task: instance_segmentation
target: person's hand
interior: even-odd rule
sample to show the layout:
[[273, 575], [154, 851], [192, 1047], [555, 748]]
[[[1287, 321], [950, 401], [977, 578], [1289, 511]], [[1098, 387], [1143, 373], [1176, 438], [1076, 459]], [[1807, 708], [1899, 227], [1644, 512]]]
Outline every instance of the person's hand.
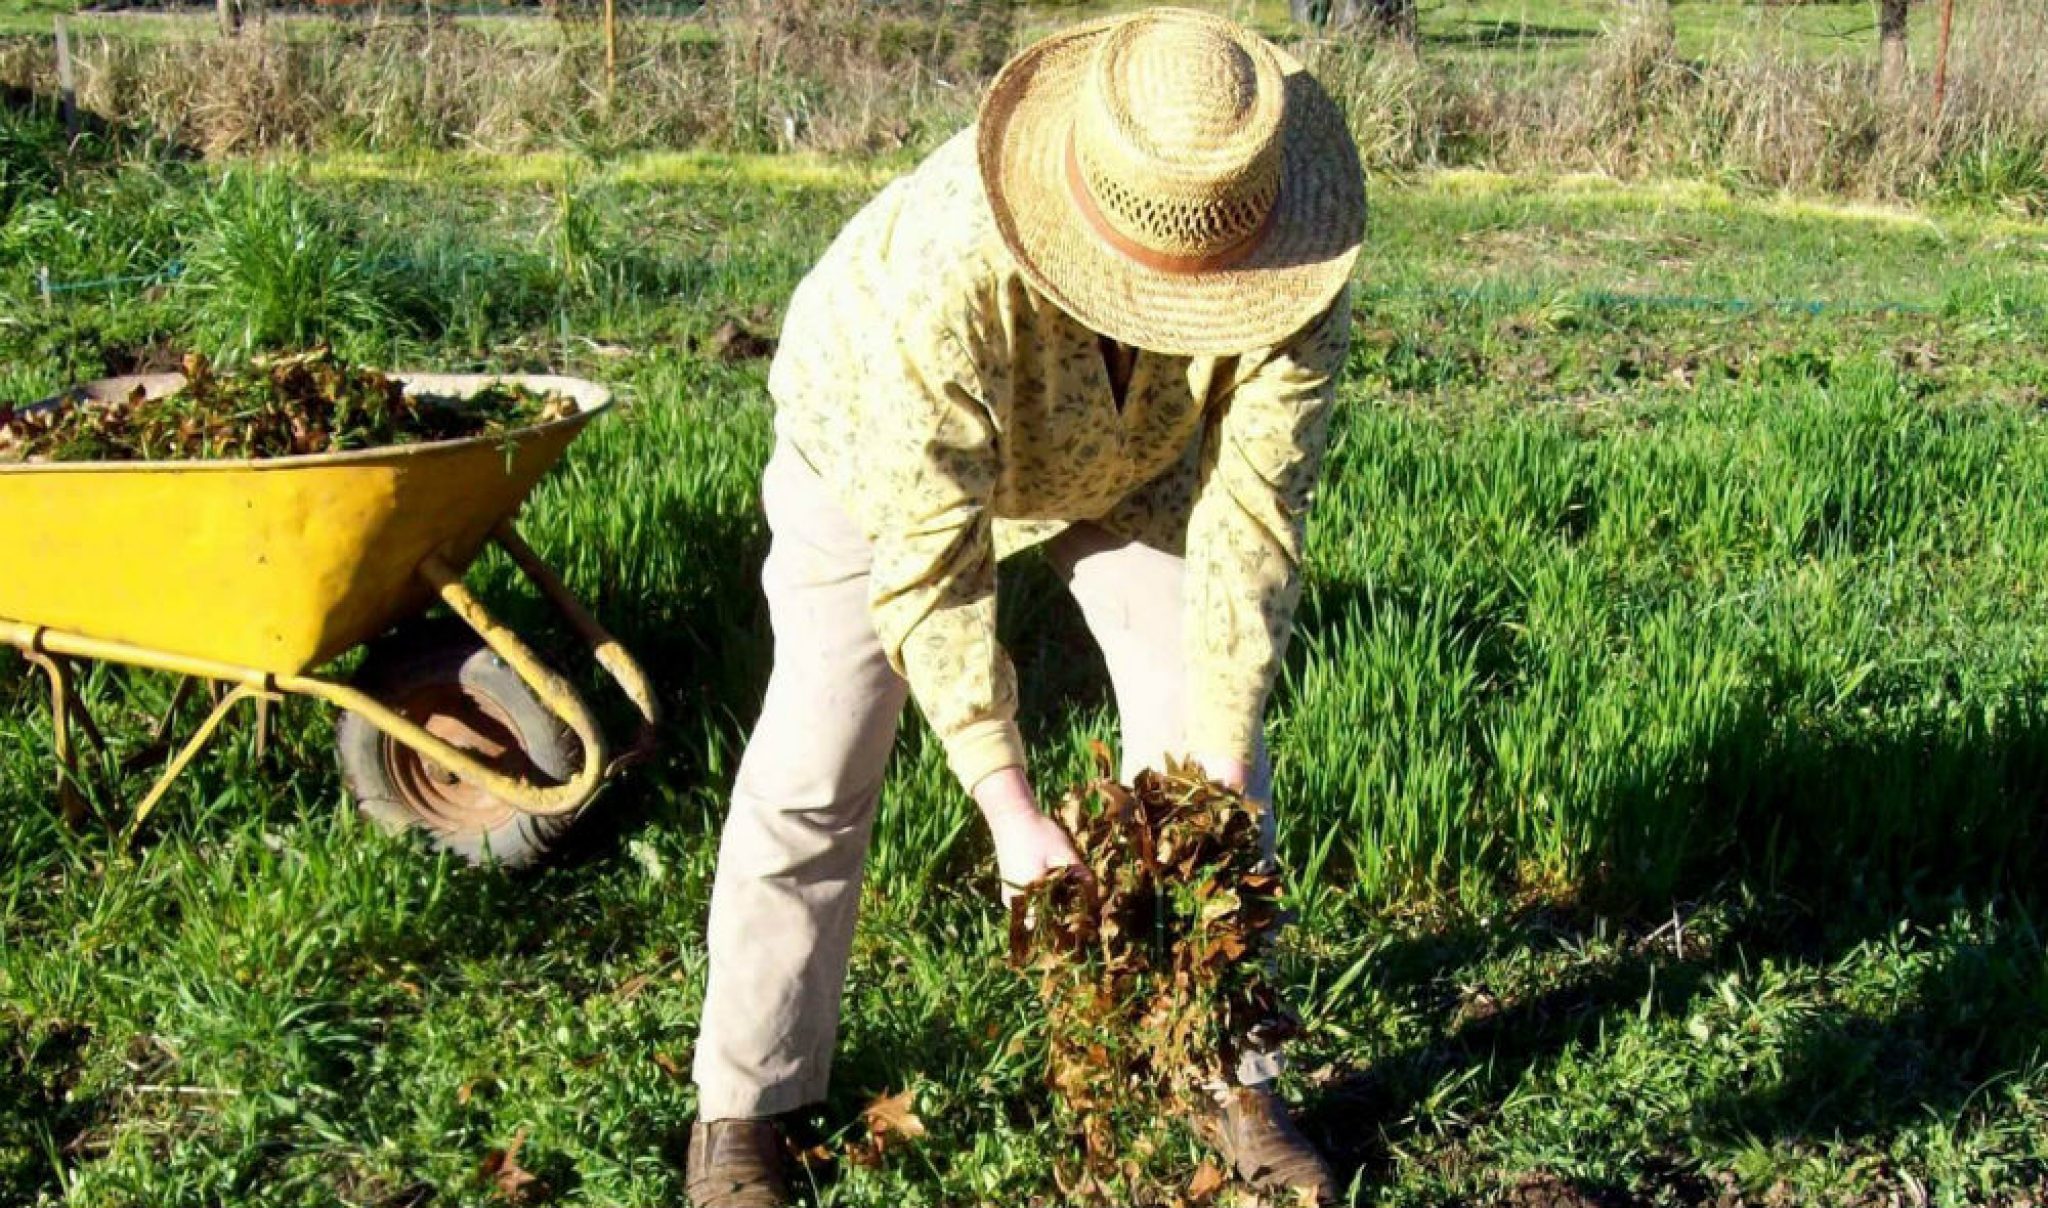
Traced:
[[1003, 900], [1006, 905], [1021, 891], [1057, 870], [1079, 865], [1082, 860], [1062, 826], [1041, 812], [1022, 769], [1011, 767], [985, 777], [972, 791], [990, 831], [996, 853]]

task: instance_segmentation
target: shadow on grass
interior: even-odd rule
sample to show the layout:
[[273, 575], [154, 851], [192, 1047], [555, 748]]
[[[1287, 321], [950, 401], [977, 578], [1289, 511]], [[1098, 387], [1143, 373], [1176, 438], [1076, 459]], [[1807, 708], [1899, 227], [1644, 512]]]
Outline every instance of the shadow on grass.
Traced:
[[67, 1150], [97, 1112], [94, 1100], [74, 1101], [69, 1093], [88, 1037], [82, 1030], [61, 1028], [38, 1033], [0, 1017], [0, 1188], [25, 1195], [61, 1192], [60, 1170], [52, 1159]]
[[[118, 152], [147, 147], [156, 158], [194, 162], [202, 156], [193, 146], [164, 138], [142, 127], [118, 123], [82, 106], [74, 110], [74, 131], [64, 128], [60, 98], [17, 85], [0, 85], [0, 156], [10, 159], [33, 146], [48, 150], [50, 168], [113, 162]], [[9, 169], [18, 169], [20, 165], [10, 162]]]
[[[1372, 976], [1394, 995], [1432, 1001], [1429, 1038], [1322, 1085], [1306, 1106], [1306, 1125], [1328, 1148], [1346, 1181], [1372, 1186], [1393, 1174], [1396, 1149], [1451, 1133], [1450, 1154], [1471, 1123], [1435, 1120], [1429, 1101], [1449, 1076], [1471, 1073], [1460, 1091], [1462, 1115], [1496, 1117], [1534, 1073], [1572, 1049], [1592, 1050], [1639, 1018], [1687, 1019], [1715, 1010], [1726, 983], [1767, 965], [1828, 983], [1844, 958], [1911, 925], [1975, 907], [1947, 902], [1900, 902], [1892, 910], [1830, 919], [1816, 917], [1783, 900], [1755, 903], [1736, 914], [1727, 933], [1688, 949], [1678, 928], [1637, 929], [1609, 951], [1530, 993], [1495, 992], [1477, 977], [1517, 951], [1550, 952], [1613, 940], [1595, 920], [1531, 910], [1496, 932], [1452, 931], [1397, 943], [1384, 952]], [[1912, 1005], [1888, 1013], [1868, 1008], [1831, 983], [1818, 992], [1819, 1007], [1785, 1012], [1776, 1022], [1786, 1030], [1774, 1065], [1713, 1091], [1655, 1126], [1670, 1144], [1657, 1151], [1632, 1154], [1626, 1181], [1545, 1181], [1550, 1204], [1730, 1204], [1728, 1187], [1678, 1146], [1685, 1137], [1728, 1148], [1775, 1143], [1801, 1150], [1837, 1143], [1882, 1154], [1888, 1134], [1907, 1126], [1960, 1116], [1987, 1090], [2037, 1069], [2048, 1016], [2039, 981], [2040, 938], [2022, 916], [1993, 935], [1933, 935], [1927, 953], [1885, 997]]]

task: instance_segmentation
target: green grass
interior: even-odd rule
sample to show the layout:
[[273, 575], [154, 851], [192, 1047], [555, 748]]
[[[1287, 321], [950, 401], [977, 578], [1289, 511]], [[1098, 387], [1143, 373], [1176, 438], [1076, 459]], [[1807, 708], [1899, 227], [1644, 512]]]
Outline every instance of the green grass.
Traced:
[[[1747, 51], [1765, 51], [1812, 58], [1873, 57], [1876, 42], [1875, 9], [1863, 2], [1784, 4], [1730, 2], [1726, 0], [1676, 0], [1671, 6], [1680, 54], [1690, 58], [1710, 58]], [[1600, 0], [1449, 0], [1421, 6], [1424, 43], [1446, 54], [1525, 58], [1539, 55], [1571, 60], [1579, 56], [1601, 31], [1617, 21], [1616, 5]], [[1915, 53], [1932, 52], [1936, 20], [1935, 5], [1914, 7], [1909, 34]]]
[[[1309, 1025], [1289, 1081], [1366, 1204], [1482, 1203], [1542, 1171], [1615, 1203], [2037, 1202], [2048, 1189], [2048, 980], [2039, 928], [2048, 738], [2048, 225], [1976, 215], [1917, 214], [1736, 197], [1714, 189], [1450, 174], [1381, 189], [1298, 637], [1273, 720], [1295, 930], [1282, 970]], [[347, 350], [400, 366], [553, 366], [616, 384], [627, 406], [583, 440], [530, 504], [526, 532], [655, 671], [670, 711], [661, 760], [610, 795], [562, 866], [525, 878], [470, 871], [368, 830], [340, 800], [325, 714], [295, 702], [267, 762], [238, 734], [195, 766], [131, 855], [101, 831], [68, 832], [50, 799], [41, 687], [17, 661], [0, 667], [0, 1203], [316, 1205], [490, 1202], [479, 1162], [514, 1139], [562, 1204], [676, 1204], [690, 1052], [703, 980], [702, 925], [724, 792], [767, 671], [755, 478], [771, 437], [760, 365], [724, 366], [690, 354], [690, 337], [781, 300], [871, 184], [870, 171], [743, 160], [616, 167], [356, 157], [299, 162], [297, 180], [248, 185], [184, 165], [85, 166], [0, 224], [0, 391], [23, 398], [217, 332], [218, 317], [290, 303], [297, 268], [34, 298], [37, 265], [61, 282], [162, 270], [222, 247], [261, 201], [375, 269], [377, 311], [334, 311]], [[869, 1095], [915, 1086], [932, 1136], [881, 1170], [851, 1170], [822, 1193], [834, 1205], [1012, 1204], [1055, 1195], [1031, 989], [1007, 972], [986, 843], [927, 735], [909, 726], [885, 790], [827, 1130], [850, 1126]], [[1029, 559], [1006, 572], [1004, 612], [1044, 789], [1081, 778], [1087, 738], [1113, 736], [1098, 659], [1047, 571]], [[129, 750], [164, 684], [99, 673], [86, 690]], [[523, 629], [546, 631], [539, 608], [492, 562], [478, 582]], [[1819, 299], [1837, 310], [1722, 303]]]

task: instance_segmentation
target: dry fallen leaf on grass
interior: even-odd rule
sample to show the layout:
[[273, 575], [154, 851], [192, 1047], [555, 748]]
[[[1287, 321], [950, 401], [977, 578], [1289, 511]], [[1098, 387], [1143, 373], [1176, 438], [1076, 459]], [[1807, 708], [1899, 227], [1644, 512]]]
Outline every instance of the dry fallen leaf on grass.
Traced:
[[707, 338], [692, 341], [692, 350], [699, 355], [729, 364], [772, 357], [777, 347], [777, 338], [751, 330], [735, 318], [727, 318]]
[[549, 1190], [538, 1177], [522, 1167], [518, 1161], [519, 1153], [527, 1138], [526, 1130], [521, 1128], [506, 1148], [490, 1150], [479, 1169], [479, 1177], [489, 1182], [494, 1196], [509, 1204], [528, 1205], [541, 1203], [549, 1196]]
[[867, 1130], [866, 1137], [848, 1142], [844, 1148], [844, 1159], [855, 1166], [879, 1167], [887, 1151], [927, 1135], [926, 1127], [915, 1111], [916, 1093], [914, 1089], [907, 1089], [897, 1094], [877, 1097], [862, 1111]]
[[916, 1096], [915, 1090], [906, 1090], [894, 1095], [877, 1098], [864, 1109], [863, 1115], [871, 1132], [878, 1136], [893, 1136], [911, 1139], [923, 1137], [927, 1133], [924, 1124], [914, 1111]]
[[1192, 1202], [1201, 1203], [1213, 1198], [1224, 1186], [1226, 1179], [1221, 1169], [1212, 1162], [1204, 1161], [1197, 1169], [1187, 1188], [1187, 1197]]

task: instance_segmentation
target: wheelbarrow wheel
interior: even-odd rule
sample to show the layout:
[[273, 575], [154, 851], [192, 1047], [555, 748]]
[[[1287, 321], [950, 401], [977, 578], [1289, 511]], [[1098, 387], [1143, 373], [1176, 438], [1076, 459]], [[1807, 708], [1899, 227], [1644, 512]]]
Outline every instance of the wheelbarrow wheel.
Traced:
[[[474, 633], [458, 622], [430, 622], [400, 633], [372, 648], [354, 679], [356, 686], [451, 745], [475, 755], [496, 771], [558, 783], [574, 774], [581, 748], [574, 737]], [[337, 725], [336, 741], [345, 785], [363, 813], [389, 831], [421, 830], [434, 846], [477, 864], [524, 867], [545, 859], [573, 824], [578, 814], [530, 815], [456, 776], [387, 735], [361, 715], [345, 712]]]

